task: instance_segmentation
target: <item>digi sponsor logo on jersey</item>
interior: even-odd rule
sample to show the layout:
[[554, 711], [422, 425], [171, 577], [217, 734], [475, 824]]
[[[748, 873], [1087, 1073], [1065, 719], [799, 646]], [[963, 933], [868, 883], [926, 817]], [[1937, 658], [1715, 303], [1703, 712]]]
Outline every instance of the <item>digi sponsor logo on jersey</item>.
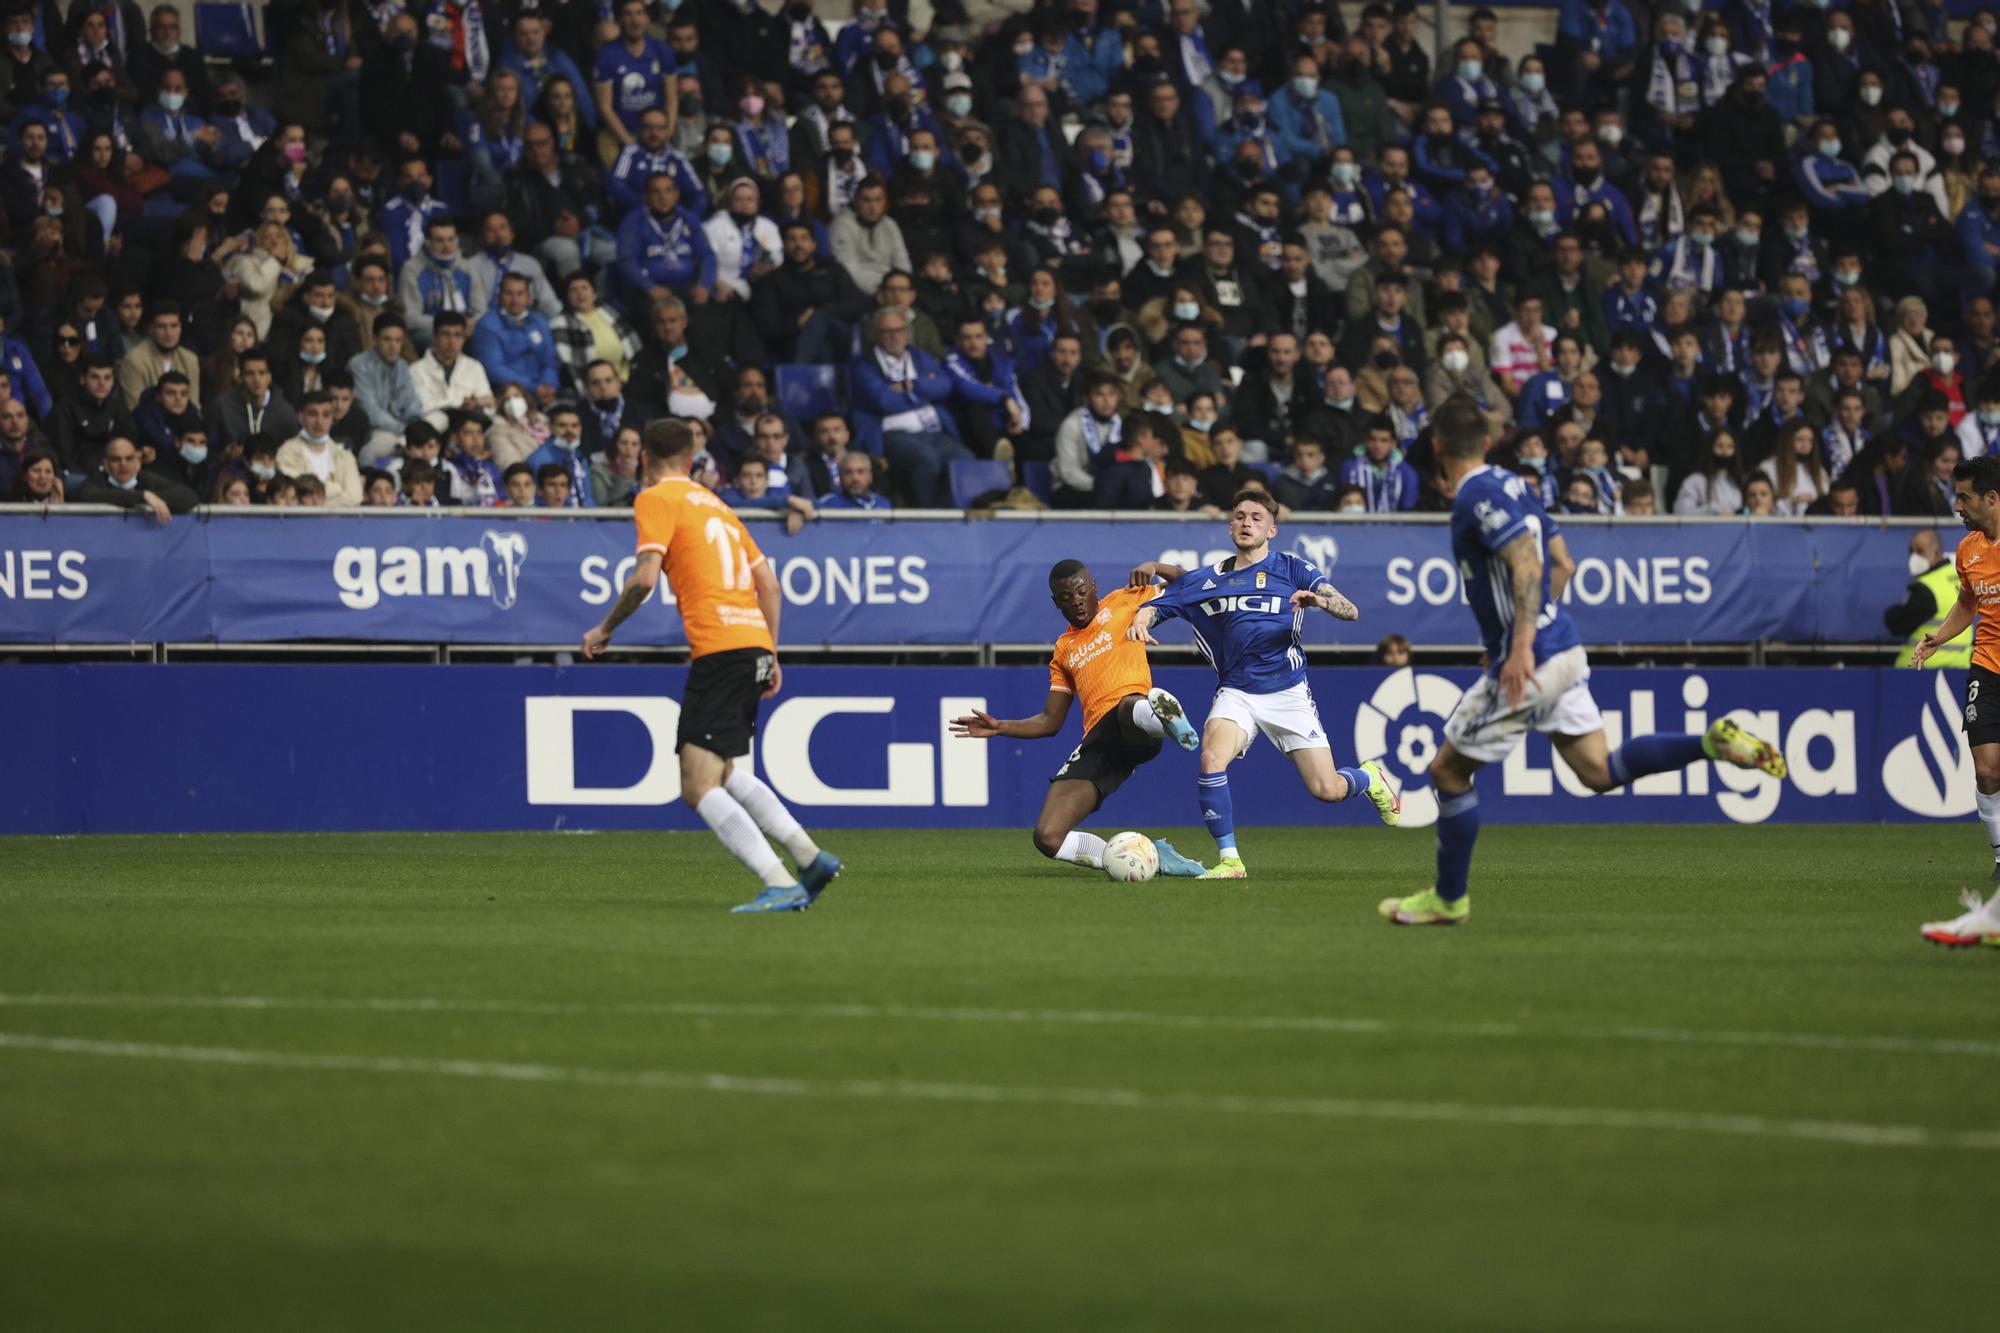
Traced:
[[[1437, 752], [1446, 721], [1461, 699], [1461, 688], [1446, 677], [1405, 668], [1388, 676], [1356, 711], [1352, 744], [1358, 761], [1380, 760], [1403, 785], [1403, 827], [1424, 827], [1436, 822], [1437, 802], [1429, 787], [1428, 766]], [[1508, 797], [1549, 798], [1560, 792], [1571, 797], [1710, 798], [1731, 822], [1757, 824], [1773, 817], [1787, 785], [1762, 773], [1717, 763], [1700, 763], [1686, 770], [1650, 775], [1611, 793], [1593, 794], [1551, 747], [1545, 761], [1534, 757], [1542, 748], [1523, 743], [1500, 765], [1499, 788]], [[1856, 714], [1853, 709], [1738, 710], [1727, 714], [1753, 734], [1778, 738], [1790, 770], [1789, 787], [1808, 798], [1857, 795], [1859, 778]], [[1680, 681], [1680, 716], [1661, 715], [1661, 702], [1653, 689], [1633, 689], [1619, 702], [1598, 691], [1608, 747], [1614, 750], [1628, 739], [1667, 730], [1701, 733], [1709, 724], [1710, 684], [1700, 673], [1689, 673]]]
[[1236, 612], [1275, 614], [1287, 613], [1289, 609], [1285, 597], [1273, 594], [1253, 594], [1231, 595], [1204, 600], [1199, 603], [1199, 609], [1206, 615], [1213, 616]]
[[528, 552], [526, 537], [518, 531], [486, 530], [476, 547], [437, 546], [341, 547], [333, 558], [332, 577], [342, 604], [353, 610], [369, 610], [386, 598], [433, 597], [486, 598], [503, 611], [516, 605]]

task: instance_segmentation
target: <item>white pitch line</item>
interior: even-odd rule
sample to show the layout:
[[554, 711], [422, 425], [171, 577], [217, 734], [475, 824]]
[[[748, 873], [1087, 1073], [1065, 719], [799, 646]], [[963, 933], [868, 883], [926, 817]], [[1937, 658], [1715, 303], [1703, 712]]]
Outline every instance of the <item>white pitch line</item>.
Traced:
[[1686, 1111], [1526, 1106], [1174, 1092], [1156, 1093], [1133, 1089], [1017, 1086], [901, 1080], [824, 1080], [661, 1070], [621, 1070], [527, 1063], [417, 1057], [310, 1054], [0, 1033], [0, 1049], [95, 1057], [325, 1072], [428, 1076], [521, 1083], [614, 1087], [827, 1100], [910, 1101], [1353, 1120], [1664, 1132], [1871, 1147], [2000, 1152], [2000, 1132], [1939, 1130], [1922, 1127]]
[[1801, 1032], [1613, 1026], [1538, 1025], [1514, 1022], [1424, 1022], [1336, 1016], [1219, 1016], [1108, 1010], [965, 1008], [857, 1004], [798, 1004], [687, 1001], [612, 1003], [423, 997], [360, 997], [199, 996], [41, 993], [0, 995], [0, 1008], [99, 1008], [493, 1014], [535, 1017], [587, 1016], [876, 1020], [954, 1023], [1209, 1030], [1375, 1036], [1583, 1040], [1654, 1044], [1865, 1052], [2000, 1059], [2000, 1041]]

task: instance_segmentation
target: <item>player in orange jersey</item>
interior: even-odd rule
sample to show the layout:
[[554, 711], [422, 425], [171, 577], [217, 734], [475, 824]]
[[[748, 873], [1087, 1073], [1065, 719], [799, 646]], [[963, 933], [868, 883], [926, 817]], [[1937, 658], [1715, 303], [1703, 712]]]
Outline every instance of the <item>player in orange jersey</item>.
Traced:
[[[1979, 814], [1995, 859], [1991, 880], [2000, 881], [2000, 457], [1989, 455], [1963, 461], [1953, 470], [1955, 507], [1968, 531], [1956, 551], [1959, 597], [1940, 626], [1917, 643], [1911, 665], [1920, 668], [1937, 649], [1975, 625], [1972, 663], [1968, 673], [1963, 728], [1973, 757]], [[1983, 903], [1976, 892], [1965, 890], [1963, 897], [1968, 910], [1955, 920], [1929, 923], [1923, 927], [1924, 938], [1953, 947], [2000, 943], [2000, 891]]]
[[[1200, 744], [1177, 699], [1152, 685], [1144, 645], [1130, 642], [1124, 635], [1135, 611], [1159, 590], [1122, 588], [1101, 599], [1094, 577], [1080, 561], [1064, 559], [1050, 571], [1049, 584], [1053, 601], [1071, 627], [1056, 642], [1050, 665], [1050, 689], [1040, 716], [1002, 721], [981, 710], [953, 720], [954, 735], [979, 739], [1001, 736], [1029, 739], [1054, 735], [1062, 729], [1074, 699], [1082, 699], [1084, 738], [1053, 777], [1033, 833], [1034, 844], [1044, 856], [1093, 868], [1101, 867], [1105, 840], [1078, 828], [1139, 766], [1157, 756], [1167, 734], [1188, 751]], [[1175, 851], [1169, 843], [1155, 839], [1163, 874], [1193, 878], [1204, 868]]]
[[[695, 438], [685, 421], [666, 417], [648, 424], [644, 438], [645, 487], [634, 499], [638, 536], [636, 568], [601, 623], [583, 634], [584, 657], [600, 656], [617, 628], [654, 593], [663, 568], [679, 603], [692, 660], [682, 704], [678, 738], [682, 795], [730, 851], [765, 883], [756, 900], [732, 909], [739, 912], [798, 911], [810, 906], [842, 867], [838, 858], [820, 849], [767, 785], [732, 759], [749, 751], [759, 703], [776, 695], [782, 684], [775, 646], [782, 597], [775, 574], [735, 512], [690, 476]], [[781, 843], [797, 866], [797, 876], [787, 871], [766, 836]]]

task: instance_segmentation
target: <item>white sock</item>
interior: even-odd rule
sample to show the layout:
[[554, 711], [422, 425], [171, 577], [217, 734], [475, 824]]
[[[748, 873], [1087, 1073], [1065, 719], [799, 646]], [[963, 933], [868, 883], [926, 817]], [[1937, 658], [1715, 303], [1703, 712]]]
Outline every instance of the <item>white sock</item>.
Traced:
[[727, 850], [762, 880], [765, 887], [783, 887], [795, 882], [742, 805], [722, 787], [710, 790], [697, 804], [697, 812], [715, 833]]
[[1980, 818], [1989, 844], [1992, 848], [1996, 862], [2000, 862], [2000, 794], [1977, 793], [1977, 804]]
[[820, 854], [820, 848], [769, 787], [741, 765], [733, 765], [723, 787], [767, 836], [782, 845], [800, 869], [806, 867]]
[[1091, 868], [1102, 868], [1102, 858], [1106, 842], [1101, 838], [1080, 830], [1073, 830], [1066, 837], [1056, 854], [1055, 859]]
[[1164, 728], [1154, 711], [1149, 700], [1141, 696], [1133, 703], [1132, 718], [1135, 724], [1148, 735], [1154, 738], [1164, 737]]

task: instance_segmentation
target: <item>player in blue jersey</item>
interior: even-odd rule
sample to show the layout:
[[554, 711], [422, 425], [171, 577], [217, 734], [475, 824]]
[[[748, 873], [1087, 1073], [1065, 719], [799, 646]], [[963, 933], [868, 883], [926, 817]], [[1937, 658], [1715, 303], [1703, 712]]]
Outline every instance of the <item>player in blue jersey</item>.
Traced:
[[1490, 442], [1487, 417], [1471, 400], [1457, 395], [1439, 407], [1433, 434], [1447, 492], [1453, 495], [1451, 542], [1465, 594], [1478, 623], [1489, 666], [1463, 697], [1445, 726], [1445, 739], [1428, 771], [1438, 802], [1436, 882], [1424, 892], [1380, 903], [1381, 915], [1399, 925], [1454, 925], [1469, 918], [1468, 874], [1481, 816], [1472, 778], [1482, 766], [1504, 760], [1530, 728], [1546, 733], [1563, 761], [1590, 790], [1603, 793], [1652, 773], [1669, 771], [1709, 759], [1784, 777], [1786, 764], [1777, 749], [1723, 717], [1701, 734], [1663, 733], [1634, 738], [1613, 754], [1608, 749], [1600, 714], [1588, 687], [1589, 665], [1576, 627], [1551, 593], [1545, 552], [1553, 527], [1534, 492], [1518, 475], [1484, 462]]
[[1264, 490], [1248, 489], [1235, 495], [1228, 530], [1237, 555], [1194, 572], [1152, 561], [1133, 571], [1135, 586], [1165, 578], [1168, 586], [1136, 612], [1126, 637], [1152, 644], [1151, 625], [1176, 615], [1189, 620], [1197, 645], [1218, 673], [1219, 687], [1203, 730], [1197, 794], [1204, 821], [1218, 845], [1219, 863], [1201, 879], [1238, 879], [1248, 877], [1235, 834], [1227, 765], [1247, 752], [1259, 730], [1293, 760], [1309, 792], [1319, 800], [1336, 803], [1356, 794], [1368, 794], [1385, 825], [1400, 819], [1400, 800], [1376, 762], [1337, 770], [1306, 679], [1306, 661], [1300, 638], [1304, 613], [1315, 608], [1344, 620], [1357, 620], [1359, 612], [1309, 560], [1269, 549], [1276, 532], [1277, 503]]

